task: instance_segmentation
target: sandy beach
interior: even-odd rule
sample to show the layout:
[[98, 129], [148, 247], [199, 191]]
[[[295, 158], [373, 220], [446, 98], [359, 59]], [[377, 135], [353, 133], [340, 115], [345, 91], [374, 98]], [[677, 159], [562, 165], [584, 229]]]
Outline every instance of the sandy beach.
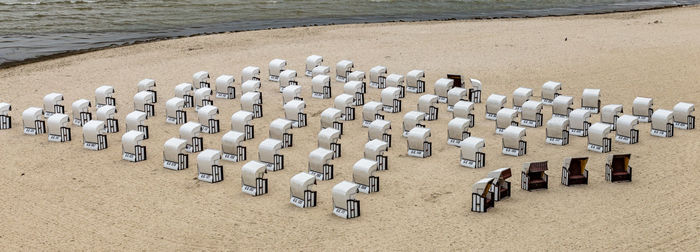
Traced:
[[[403, 114], [416, 108], [418, 94], [408, 93], [403, 100], [403, 113], [384, 114], [392, 124], [393, 144], [389, 152], [390, 170], [378, 172], [382, 190], [375, 194], [357, 194], [363, 210], [360, 218], [345, 220], [332, 215], [331, 188], [342, 180], [352, 181], [352, 165], [361, 158], [368, 130], [361, 127], [361, 108], [357, 108], [357, 120], [345, 123], [342, 157], [332, 161], [336, 171], [334, 180], [317, 182], [318, 207], [303, 210], [289, 204], [289, 181], [292, 176], [307, 169], [308, 154], [315, 149], [321, 111], [332, 106], [333, 100], [311, 99], [311, 78], [303, 76], [305, 58], [313, 54], [322, 55], [334, 74], [336, 61], [350, 59], [361, 72], [381, 64], [391, 73], [404, 74], [417, 68], [426, 71], [427, 93], [433, 93], [433, 82], [452, 72], [484, 82], [483, 101], [492, 93], [509, 96], [506, 107], [512, 107], [512, 91], [521, 86], [534, 89], [534, 99], [539, 101], [542, 84], [549, 80], [562, 82], [562, 93], [573, 96], [578, 109], [583, 88], [601, 88], [602, 104], [623, 104], [625, 113], [631, 114], [632, 100], [638, 96], [654, 98], [655, 109], [672, 109], [677, 102], [700, 104], [700, 6], [614, 14], [540, 18], [342, 25], [254, 31], [184, 38], [97, 51], [0, 70], [0, 102], [12, 103], [13, 129], [0, 131], [0, 249], [12, 250], [458, 250], [530, 251], [535, 250], [700, 250], [700, 183], [698, 131], [676, 130], [673, 138], [650, 137], [650, 123], [639, 124], [640, 142], [632, 146], [613, 142], [613, 153], [631, 153], [634, 180], [630, 183], [609, 183], [604, 180], [605, 155], [586, 150], [586, 138], [572, 136], [570, 145], [562, 147], [545, 144], [545, 128], [527, 129], [528, 154], [519, 158], [501, 155], [501, 136], [494, 133], [494, 122], [486, 120], [484, 102], [475, 106], [476, 123], [471, 135], [485, 139], [487, 166], [476, 170], [459, 166], [459, 148], [447, 145], [447, 122], [453, 117], [441, 103], [439, 120], [425, 123], [432, 130], [433, 156], [422, 160], [406, 156], [406, 140], [400, 136]], [[190, 169], [173, 171], [162, 168], [162, 151], [165, 140], [178, 136], [178, 126], [165, 123], [165, 101], [173, 96], [174, 85], [192, 81], [193, 72], [208, 70], [213, 80], [221, 74], [234, 74], [238, 93], [242, 68], [250, 65], [260, 67], [266, 80], [268, 62], [275, 58], [287, 59], [289, 69], [297, 70], [310, 125], [294, 130], [294, 147], [280, 151], [285, 157], [285, 170], [268, 173], [269, 194], [255, 198], [241, 192], [241, 163], [224, 162], [225, 181], [213, 184], [198, 181], [194, 154], [190, 156]], [[132, 109], [137, 82], [146, 77], [157, 80], [156, 118], [149, 119], [148, 160], [137, 164], [121, 160], [121, 137], [125, 130], [109, 135], [110, 148], [97, 152], [82, 149], [82, 129], [72, 125], [73, 142], [49, 143], [45, 136], [23, 136], [20, 112], [31, 106], [41, 107], [43, 95], [53, 92], [63, 93], [67, 112], [75, 99], [94, 100], [94, 89], [102, 85], [114, 85], [121, 124]], [[488, 213], [470, 213], [471, 185], [490, 171], [502, 167], [512, 167], [512, 197], [498, 202]], [[249, 160], [257, 159], [257, 145], [267, 137], [270, 122], [284, 114], [277, 83], [264, 80], [264, 117], [254, 120], [256, 138], [246, 142]], [[520, 172], [523, 162], [549, 160], [549, 189], [530, 192], [519, 189]], [[589, 185], [567, 187], [560, 184], [561, 164], [565, 157], [588, 156]], [[220, 149], [221, 136], [230, 129], [230, 116], [240, 109], [240, 92], [235, 100], [213, 100], [220, 111], [222, 133], [204, 136], [204, 148]], [[365, 101], [379, 100], [380, 89], [368, 88]], [[342, 84], [333, 81], [333, 96], [342, 93]], [[544, 122], [551, 117], [551, 107], [544, 106]], [[188, 118], [195, 118], [194, 109], [188, 109]], [[601, 116], [593, 115], [590, 121], [597, 122]]]

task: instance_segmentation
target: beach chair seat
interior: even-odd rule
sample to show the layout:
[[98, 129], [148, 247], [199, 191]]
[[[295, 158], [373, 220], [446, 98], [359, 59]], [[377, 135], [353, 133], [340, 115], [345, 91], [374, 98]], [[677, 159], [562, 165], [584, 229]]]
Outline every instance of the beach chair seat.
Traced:
[[448, 79], [454, 80], [453, 81], [453, 87], [456, 87], [461, 88], [465, 86], [464, 83], [462, 75], [458, 74], [450, 74], [448, 73], [446, 77]]
[[311, 78], [315, 77], [319, 75], [326, 75], [330, 76], [330, 67], [326, 66], [318, 66], [314, 68], [313, 67]]
[[223, 167], [220, 163], [221, 157], [221, 152], [218, 150], [210, 149], [206, 149], [197, 155], [198, 180], [205, 182], [211, 183], [215, 183], [220, 182], [224, 180], [224, 172]]
[[541, 100], [543, 105], [546, 105], [551, 106], [555, 98], [560, 95], [560, 91], [562, 90], [560, 82], [548, 81], [543, 84], [541, 94], [542, 100]]
[[342, 181], [334, 186], [332, 189], [333, 213], [340, 218], [349, 219], [355, 218], [360, 216], [360, 200], [355, 199], [355, 195], [359, 192], [359, 185], [351, 182], [346, 181]]
[[153, 95], [154, 94], [148, 91], [141, 91], [134, 95], [133, 99], [134, 101], [134, 110], [136, 111], [140, 111], [146, 113], [148, 119], [149, 118], [155, 116], [155, 106], [153, 102], [152, 103], [153, 97], [152, 99]]
[[279, 75], [279, 91], [282, 92], [284, 88], [291, 85], [292, 86], [298, 85], [298, 84], [297, 80], [296, 82], [297, 72], [293, 70], [283, 70]]
[[310, 174], [304, 172], [300, 172], [292, 177], [290, 180], [290, 203], [298, 207], [302, 208], [315, 207], [317, 202], [316, 197], [318, 193], [310, 188], [316, 184], [316, 177]]
[[548, 189], [548, 175], [545, 173], [548, 169], [548, 161], [541, 161], [539, 162], [528, 162], [524, 163], [521, 175], [521, 189], [529, 191], [539, 189]]
[[193, 74], [193, 80], [192, 84], [198, 89], [203, 88], [211, 88], [210, 81], [209, 83], [210, 76], [208, 72], [206, 71], [200, 71]]
[[215, 81], [215, 90], [216, 92], [215, 97], [221, 99], [236, 99], [236, 93], [234, 85], [235, 79], [233, 75], [222, 75], [217, 77]]
[[468, 89], [469, 93], [468, 96], [470, 101], [474, 103], [481, 103], [482, 101], [481, 95], [483, 86], [481, 81], [477, 79], [470, 78], [470, 82], [472, 87]]
[[471, 168], [479, 168], [484, 167], [486, 162], [485, 155], [484, 151], [485, 143], [484, 139], [472, 136], [467, 138], [460, 142], [460, 165]]
[[258, 196], [263, 195], [268, 193], [268, 179], [264, 178], [265, 173], [267, 173], [266, 166], [265, 164], [257, 161], [249, 161], [241, 167], [241, 180], [242, 192], [248, 194], [252, 196]]
[[347, 82], [354, 81], [356, 81], [362, 83], [361, 89], [361, 93], [366, 93], [366, 85], [365, 80], [366, 76], [365, 72], [356, 70], [347, 74]]
[[454, 87], [448, 91], [447, 107], [447, 111], [453, 111], [454, 107], [454, 106], [457, 102], [464, 101], [468, 101], [467, 93], [467, 89]]
[[491, 94], [487, 99], [486, 104], [486, 119], [496, 121], [497, 119], [497, 113], [502, 109], [503, 109], [506, 102], [506, 97], [502, 95], [495, 94]]
[[313, 69], [319, 66], [323, 63], [323, 57], [318, 55], [311, 55], [306, 58], [305, 65], [305, 75], [309, 77], [312, 77], [313, 73]]

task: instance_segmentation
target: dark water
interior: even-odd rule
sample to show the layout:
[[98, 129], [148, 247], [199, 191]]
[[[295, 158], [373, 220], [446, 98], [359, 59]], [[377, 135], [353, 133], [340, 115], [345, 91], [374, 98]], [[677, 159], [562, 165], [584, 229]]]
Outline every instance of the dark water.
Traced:
[[278, 1], [267, 0], [230, 1], [218, 0], [83, 0], [0, 0], [0, 67], [7, 67], [15, 63], [57, 54], [151, 40], [211, 33], [297, 26], [394, 21], [401, 20], [405, 21], [513, 17], [527, 17], [615, 12], [685, 5], [698, 4], [700, 0], [539, 0], [448, 0], [442, 1], [374, 0], [334, 1], [312, 0]]

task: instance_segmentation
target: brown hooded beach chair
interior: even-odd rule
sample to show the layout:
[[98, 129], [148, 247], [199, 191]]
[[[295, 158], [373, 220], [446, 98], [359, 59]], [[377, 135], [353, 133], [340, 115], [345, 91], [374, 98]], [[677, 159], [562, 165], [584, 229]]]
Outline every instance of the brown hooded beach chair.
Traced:
[[588, 157], [579, 157], [575, 158], [566, 158], [563, 163], [562, 172], [562, 184], [568, 186], [578, 184], [588, 184], [588, 170], [585, 169], [588, 161]]
[[524, 163], [521, 176], [521, 188], [525, 190], [529, 191], [537, 189], [548, 189], [548, 175], [545, 173], [548, 169], [548, 161], [542, 161], [540, 162], [530, 162]]
[[605, 168], [606, 180], [611, 182], [622, 181], [632, 181], [632, 168], [629, 164], [631, 154], [616, 154], [608, 156], [606, 166]]

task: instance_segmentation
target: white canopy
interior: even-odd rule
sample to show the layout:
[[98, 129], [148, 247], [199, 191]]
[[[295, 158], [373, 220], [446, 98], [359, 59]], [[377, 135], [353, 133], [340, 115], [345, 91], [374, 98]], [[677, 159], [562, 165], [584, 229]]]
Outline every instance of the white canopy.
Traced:
[[447, 104], [450, 106], [453, 106], [467, 96], [467, 90], [463, 88], [459, 88], [457, 87], [449, 90], [447, 96], [448, 100]]
[[333, 126], [333, 122], [335, 122], [339, 121], [342, 113], [343, 112], [339, 110], [334, 108], [328, 108], [322, 112], [321, 115], [321, 128], [332, 128]]
[[434, 91], [435, 95], [437, 95], [441, 97], [447, 97], [447, 94], [449, 90], [453, 88], [454, 84], [454, 80], [452, 79], [444, 78], [440, 78], [435, 82], [434, 87]]
[[[83, 112], [89, 112], [89, 108], [91, 107], [91, 102], [85, 99], [79, 99], [72, 103], [72, 114], [74, 118], [80, 118], [80, 113]], [[2, 114], [2, 109], [0, 106], [0, 114]]]
[[543, 99], [547, 99], [551, 100], [555, 99], [555, 97], [562, 88], [561, 87], [561, 82], [548, 81], [543, 84], [542, 89], [541, 95]]
[[365, 159], [364, 158], [357, 161], [353, 166], [353, 182], [364, 185], [370, 185], [370, 176], [373, 176], [375, 171], [377, 171], [377, 162], [373, 160]]
[[269, 74], [273, 76], [279, 76], [280, 73], [285, 70], [286, 64], [287, 66], [287, 61], [282, 59], [274, 59], [269, 62]]
[[364, 147], [364, 158], [369, 159], [375, 159], [377, 155], [382, 155], [384, 152], [388, 150], [388, 143], [384, 142], [379, 139], [374, 139], [372, 140], [367, 142]]
[[144, 126], [147, 115], [145, 112], [138, 111], [134, 111], [126, 115], [125, 119], [126, 123], [126, 130], [129, 131], [134, 130], [138, 130], [138, 126], [143, 124]]
[[153, 93], [148, 91], [141, 91], [134, 95], [133, 100], [134, 98], [134, 109], [137, 110], [143, 110], [145, 104], [152, 104], [153, 97]]
[[503, 142], [504, 146], [503, 147], [515, 149], [519, 149], [519, 141], [523, 139], [526, 135], [526, 129], [521, 127], [513, 126], [509, 126], [504, 130], [503, 135]]
[[182, 139], [173, 137], [169, 139], [165, 142], [163, 151], [164, 159], [164, 160], [171, 161], [177, 161], [178, 159], [178, 155], [183, 153], [184, 155], [187, 142], [187, 141]]
[[151, 79], [143, 79], [137, 83], [137, 87], [139, 92], [141, 91], [145, 91], [152, 90], [155, 86], [156, 88], [156, 84], [155, 80]]
[[177, 97], [173, 97], [167, 101], [165, 106], [166, 108], [166, 116], [169, 117], [174, 118], [177, 116], [176, 113], [179, 110], [183, 110], [185, 100], [181, 98]]
[[343, 110], [347, 107], [352, 107], [354, 97], [353, 95], [345, 94], [339, 94], [334, 100], [334, 108]]
[[266, 165], [257, 161], [250, 161], [242, 166], [241, 170], [242, 184], [248, 186], [254, 187], [255, 188], [257, 184], [256, 181], [257, 178], [263, 178], [266, 172]]
[[235, 80], [234, 76], [230, 75], [221, 75], [215, 80], [216, 90], [217, 93], [228, 93], [228, 88], [233, 86], [233, 83]]
[[614, 117], [619, 114], [623, 112], [623, 105], [617, 104], [611, 104], [603, 106], [601, 116], [601, 122], [612, 124], [614, 123]]
[[418, 80], [422, 80], [425, 76], [425, 74], [423, 70], [412, 70], [408, 72], [406, 76], [406, 85], [412, 87], [417, 87], [417, 84]]
[[383, 66], [376, 66], [370, 69], [370, 81], [373, 82], [378, 83], [379, 81], [379, 77], [382, 76], [382, 77], [386, 75], [387, 73], [387, 68]]
[[191, 96], [194, 91], [194, 88], [192, 84], [188, 83], [182, 83], [175, 86], [174, 91], [175, 97], [184, 98], [185, 95], [189, 95]]
[[295, 121], [298, 120], [298, 114], [304, 112], [304, 108], [306, 107], [306, 103], [302, 100], [292, 100], [286, 103], [285, 103], [283, 107], [285, 112], [285, 118], [289, 120]]
[[114, 92], [114, 88], [111, 86], [99, 86], [95, 91], [95, 95], [96, 103], [101, 104], [106, 104], [106, 98], [108, 97], [112, 97], [112, 96]]
[[638, 119], [636, 116], [626, 115], [621, 115], [616, 122], [616, 128], [617, 134], [628, 137], [632, 137], [630, 133], [632, 129], [634, 129], [637, 124], [638, 126]]
[[339, 76], [346, 77], [346, 73], [347, 71], [351, 71], [354, 66], [353, 62], [348, 60], [342, 60], [336, 63], [336, 75]]
[[403, 75], [395, 74], [391, 74], [386, 77], [386, 86], [389, 87], [394, 87], [403, 86], [404, 84], [404, 77]]
[[300, 172], [292, 177], [290, 180], [290, 186], [291, 196], [301, 199], [305, 199], [305, 191], [311, 190], [311, 186], [316, 184], [316, 177], [304, 172]]
[[195, 104], [201, 107], [203, 100], [207, 99], [211, 99], [210, 97], [212, 94], [212, 90], [209, 88], [207, 88], [203, 87], [196, 90], [195, 90], [194, 94]]
[[325, 128], [319, 131], [318, 136], [317, 134], [318, 147], [329, 149], [332, 143], [336, 143], [337, 141], [340, 137], [340, 131], [336, 129], [329, 127], [330, 128]]
[[510, 126], [512, 122], [516, 121], [517, 122], [518, 113], [516, 110], [508, 108], [503, 108], [498, 111], [497, 115], [496, 126], [498, 128], [506, 128]]
[[533, 90], [529, 88], [520, 87], [513, 91], [513, 105], [515, 106], [522, 107], [523, 104], [530, 99], [531, 95], [532, 97]]
[[11, 105], [8, 103], [0, 102], [0, 115], [8, 115], [9, 111], [11, 111]]
[[569, 96], [561, 95], [556, 97], [553, 101], [552, 108], [552, 112], [553, 114], [566, 115], [568, 116], [569, 110], [573, 105], [573, 97]]
[[487, 194], [492, 184], [494, 179], [492, 178], [483, 178], [475, 183], [472, 187], [473, 193], [481, 195], [482, 197], [486, 197]]
[[99, 120], [105, 121], [108, 119], [113, 119], [115, 114], [117, 113], [116, 107], [108, 105], [101, 107], [96, 110], [96, 119]]
[[652, 114], [651, 119], [651, 128], [665, 131], [666, 129], [666, 124], [673, 124], [673, 112], [668, 110], [660, 109], [659, 109]]
[[122, 148], [124, 152], [130, 153], [134, 151], [136, 145], [140, 145], [145, 136], [143, 132], [134, 130], [132, 130], [127, 132], [123, 135], [121, 139], [122, 143]]
[[395, 87], [387, 87], [381, 91], [381, 100], [383, 104], [389, 106], [393, 106], [393, 100], [395, 99], [399, 99], [400, 95], [400, 89]]
[[218, 108], [215, 106], [210, 105], [206, 105], [198, 110], [197, 115], [198, 113], [198, 120], [200, 124], [205, 125], [209, 125], [209, 119], [215, 119], [219, 112]]
[[249, 80], [260, 79], [259, 77], [260, 73], [260, 69], [259, 67], [251, 66], [246, 66], [242, 71], [241, 77], [241, 81], [244, 82]]
[[543, 105], [540, 101], [529, 100], [522, 104], [522, 118], [526, 120], [536, 121], [538, 112], [540, 114], [543, 107]]
[[599, 102], [600, 98], [600, 89], [584, 89], [582, 95], [582, 107], [598, 107]]
[[361, 71], [351, 71], [353, 72], [349, 73], [347, 77], [348, 81], [358, 81], [363, 82], [366, 77], [366, 76], [365, 72]]
[[62, 94], [56, 93], [51, 93], [43, 97], [44, 107], [44, 111], [50, 112], [54, 112], [54, 105], [60, 105], [61, 103], [64, 99]]
[[448, 138], [451, 139], [457, 139], [462, 140], [463, 135], [462, 134], [468, 130], [470, 122], [469, 119], [461, 118], [455, 118], [448, 122]]
[[486, 104], [486, 112], [488, 113], [495, 114], [504, 107], [504, 105], [506, 102], [506, 97], [502, 95], [495, 94], [491, 94], [487, 99]]
[[610, 133], [611, 129], [610, 125], [603, 123], [595, 123], [589, 128], [588, 133], [588, 141], [590, 144], [594, 144], [599, 146], [603, 146], [603, 138], [608, 137], [606, 136]]
[[494, 182], [498, 183], [502, 181], [501, 180], [502, 176], [504, 181], [506, 179], [510, 177], [511, 177], [511, 168], [509, 167], [505, 167], [507, 168], [501, 168], [491, 171], [487, 174], [487, 177], [490, 178], [494, 179]]
[[259, 103], [260, 99], [260, 93], [258, 92], [247, 92], [242, 95], [240, 105], [241, 103], [241, 110], [250, 112], [254, 111], [254, 105]]
[[553, 117], [547, 122], [546, 127], [546, 133], [547, 137], [559, 138], [563, 138], [563, 131], [568, 131], [569, 125], [569, 119], [565, 118], [557, 117]]
[[298, 85], [289, 85], [291, 86], [284, 87], [282, 91], [283, 99], [283, 103], [285, 104], [293, 100], [297, 97], [301, 97], [302, 86]]
[[194, 122], [190, 121], [180, 126], [179, 130], [179, 134], [181, 139], [185, 139], [188, 143], [188, 144], [192, 144], [192, 138], [195, 137], [199, 137], [201, 132], [201, 124]]
[[461, 156], [463, 159], [476, 160], [475, 157], [477, 152], [482, 152], [482, 150], [485, 146], [485, 142], [484, 139], [472, 136], [467, 138], [460, 142]]
[[69, 127], [69, 116], [64, 114], [54, 114], [48, 118], [47, 121], [48, 134], [55, 135], [60, 135], [61, 133], [60, 128], [63, 127]]
[[453, 117], [455, 117], [468, 118], [470, 113], [472, 113], [474, 108], [474, 104], [473, 102], [465, 101], [460, 101], [456, 103], [455, 104], [453, 108]]
[[570, 123], [570, 127], [574, 129], [583, 129], [584, 127], [585, 122], [587, 122], [591, 115], [591, 111], [584, 109], [575, 109], [570, 113], [569, 117]]
[[429, 140], [429, 138], [431, 135], [430, 129], [428, 128], [414, 127], [416, 128], [411, 129], [408, 134], [408, 149], [415, 149], [422, 150], [423, 148], [423, 143]]
[[202, 82], [208, 82], [208, 80], [210, 77], [208, 72], [204, 71], [200, 71], [193, 74], [193, 84], [201, 87], [200, 84]]
[[365, 103], [363, 106], [362, 112], [363, 120], [366, 121], [373, 121], [375, 118], [375, 114], [379, 113], [382, 110], [383, 104], [379, 102], [373, 101], [372, 101]]
[[241, 89], [242, 93], [253, 92], [259, 92], [261, 86], [261, 82], [258, 80], [250, 80], [243, 82], [241, 85]]
[[330, 67], [326, 66], [316, 66], [316, 67], [312, 69], [312, 77], [314, 77], [320, 75], [329, 75], [330, 73]]
[[26, 126], [30, 125], [33, 127], [36, 120], [41, 120], [43, 113], [43, 109], [35, 107], [31, 107], [26, 109], [22, 112], [23, 124]]
[[260, 161], [262, 161], [268, 163], [274, 163], [274, 155], [277, 154], [282, 147], [282, 143], [280, 140], [269, 138], [268, 138], [264, 140], [259, 144], [258, 152]]
[[279, 75], [279, 79], [280, 85], [281, 87], [285, 87], [288, 86], [291, 81], [295, 81], [295, 79], [297, 76], [297, 72], [294, 70], [283, 70]]
[[379, 120], [375, 120], [369, 125], [368, 130], [368, 135], [370, 140], [375, 139], [382, 139], [383, 134], [388, 132], [391, 128], [391, 122], [389, 121], [383, 120], [377, 119]]
[[231, 127], [232, 131], [245, 132], [245, 125], [250, 125], [253, 118], [253, 114], [252, 113], [247, 111], [239, 110], [231, 116]]
[[689, 116], [693, 115], [692, 114], [695, 110], [694, 104], [682, 102], [679, 102], [674, 106], [673, 111], [674, 121], [679, 122], [687, 122]]
[[101, 134], [105, 134], [106, 132], [104, 121], [96, 120], [92, 120], [84, 124], [82, 128], [83, 136], [85, 142], [96, 143], [98, 142], [97, 137], [97, 135]]
[[241, 146], [241, 142], [245, 140], [245, 134], [242, 132], [234, 131], [230, 131], [228, 132], [222, 136], [221, 142], [222, 148], [222, 152], [230, 154], [237, 153], [237, 146]]
[[325, 148], [318, 148], [310, 152], [308, 159], [309, 157], [309, 169], [312, 171], [317, 171], [315, 172], [323, 173], [323, 165], [328, 164], [332, 158], [333, 156], [333, 151], [330, 150]]
[[349, 81], [345, 83], [343, 89], [345, 94], [352, 95], [354, 95], [362, 91], [362, 85], [363, 85], [361, 81]]
[[311, 55], [306, 58], [306, 71], [311, 71], [316, 67], [321, 65], [323, 61], [323, 57], [318, 55]]
[[482, 90], [482, 82], [480, 80], [476, 79], [470, 78], [470, 81], [473, 89], [476, 90]]
[[213, 174], [212, 167], [214, 165], [219, 165], [221, 157], [221, 152], [218, 150], [210, 149], [206, 149], [197, 155], [197, 164], [198, 172], [204, 174]]
[[651, 114], [649, 114], [649, 110], [653, 105], [653, 100], [652, 98], [640, 97], [636, 97], [633, 102], [633, 115], [638, 116], [651, 116]]
[[426, 113], [418, 111], [411, 111], [407, 113], [406, 113], [403, 118], [403, 125], [404, 131], [409, 131], [412, 129], [418, 124], [425, 119], [425, 115]]
[[288, 133], [288, 132], [292, 127], [293, 122], [289, 120], [281, 118], [277, 118], [271, 122], [269, 130], [269, 137], [273, 139], [281, 140], [285, 139], [283, 137], [284, 133]]
[[342, 181], [334, 186], [332, 189], [332, 196], [333, 204], [335, 208], [347, 209], [347, 200], [355, 200], [355, 195], [358, 191], [359, 185], [351, 182], [346, 181]]
[[426, 113], [429, 113], [430, 109], [429, 109], [431, 106], [435, 108], [439, 97], [436, 95], [429, 94], [425, 94], [421, 96], [420, 96], [418, 100], [417, 107], [418, 111]]
[[323, 88], [326, 87], [330, 87], [330, 77], [327, 75], [318, 75], [312, 78], [312, 92], [317, 93], [323, 93]]

